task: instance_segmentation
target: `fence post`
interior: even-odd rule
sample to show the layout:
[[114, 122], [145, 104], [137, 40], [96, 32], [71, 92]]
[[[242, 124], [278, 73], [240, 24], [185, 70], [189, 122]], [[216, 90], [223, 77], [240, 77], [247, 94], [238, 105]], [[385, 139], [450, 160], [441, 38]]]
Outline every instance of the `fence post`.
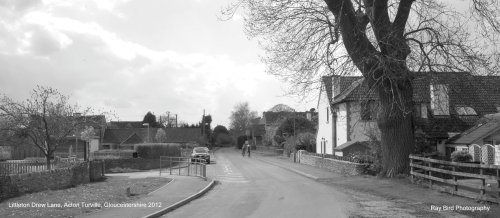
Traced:
[[206, 166], [204, 163], [202, 166], [203, 173], [203, 177], [205, 180], [206, 181], [207, 180], [206, 173]]
[[[458, 190], [457, 178], [456, 175], [453, 174], [452, 177], [453, 175], [453, 180], [455, 184], [454, 185], [454, 191], [457, 192]], [[452, 171], [455, 172], [456, 172], [456, 166], [452, 166]]]
[[171, 176], [172, 174], [172, 157], [169, 157], [169, 170]]
[[[500, 177], [500, 171], [497, 167], [496, 173], [497, 177]], [[497, 180], [497, 188], [499, 188], [500, 190], [500, 180]], [[500, 196], [500, 191], [498, 194], [499, 198]]]
[[413, 172], [414, 174], [413, 160], [411, 154], [410, 156], [410, 170], [411, 178], [411, 182], [414, 183], [414, 176]]
[[162, 164], [162, 156], [160, 156], [160, 162], [159, 175], [161, 178]]
[[188, 161], [188, 166], [187, 170], [188, 172], [188, 176], [190, 176], [190, 173], [191, 161]]
[[[483, 195], [485, 194], [485, 187], [486, 183], [485, 185], [485, 180], [486, 179], [482, 178], [481, 179], [482, 184], [480, 192], [482, 196]], [[482, 168], [480, 168], [480, 175], [484, 175], [484, 169]]]
[[[433, 182], [433, 180], [429, 178], [429, 184], [430, 188], [432, 188]], [[428, 174], [429, 177], [432, 176], [432, 171], [430, 170], [429, 169]], [[432, 168], [432, 162], [429, 162], [428, 165], [429, 168]]]

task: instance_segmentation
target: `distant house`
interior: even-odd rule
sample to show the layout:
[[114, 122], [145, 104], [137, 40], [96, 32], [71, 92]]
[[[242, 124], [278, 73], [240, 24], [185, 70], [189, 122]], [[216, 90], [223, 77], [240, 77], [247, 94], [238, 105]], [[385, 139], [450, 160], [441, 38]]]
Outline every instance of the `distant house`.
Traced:
[[264, 120], [261, 117], [251, 120], [250, 133], [250, 134], [253, 138], [254, 142], [254, 144], [261, 145], [262, 145], [264, 137], [265, 137], [265, 125]]
[[[433, 150], [444, 156], [454, 150], [454, 145], [446, 146], [446, 142], [450, 137], [468, 129], [481, 117], [487, 114], [497, 113], [500, 106], [500, 89], [497, 85], [500, 81], [500, 77], [488, 76], [474, 76], [466, 72], [418, 73], [412, 83], [413, 88], [414, 118], [415, 129], [423, 132], [424, 137], [434, 145]], [[378, 94], [369, 88], [363, 77], [353, 76], [328, 76], [323, 78], [318, 108], [319, 114], [319, 128], [317, 136], [317, 152], [322, 152], [330, 154], [345, 155], [341, 150], [347, 147], [361, 145], [352, 141], [367, 141], [379, 138], [379, 130], [376, 123], [378, 104]]]
[[287, 119], [297, 117], [302, 117], [314, 122], [317, 116], [317, 112], [312, 111], [298, 112], [291, 108], [285, 105], [280, 104], [270, 109], [269, 111], [263, 112], [263, 117], [259, 122], [264, 125], [265, 133], [263, 140], [268, 143], [272, 143], [272, 145], [277, 146], [273, 138], [281, 124]]
[[[132, 149], [135, 144], [145, 143], [150, 142], [154, 142], [155, 137], [157, 132], [159, 128], [124, 128], [120, 129], [110, 128], [105, 130], [103, 140], [100, 146], [100, 150], [105, 149]], [[201, 136], [201, 128], [164, 128], [166, 135], [166, 143], [174, 143], [182, 145], [189, 146], [196, 144]]]

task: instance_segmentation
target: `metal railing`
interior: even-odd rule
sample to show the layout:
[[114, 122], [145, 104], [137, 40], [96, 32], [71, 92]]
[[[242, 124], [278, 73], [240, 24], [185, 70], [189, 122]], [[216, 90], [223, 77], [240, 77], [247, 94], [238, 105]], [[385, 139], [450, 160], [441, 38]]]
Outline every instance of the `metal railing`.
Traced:
[[164, 166], [166, 166], [165, 171], [171, 175], [190, 176], [194, 176], [202, 178], [206, 180], [207, 179], [206, 174], [206, 163], [204, 159], [196, 158], [184, 157], [180, 157], [160, 156], [160, 177]]

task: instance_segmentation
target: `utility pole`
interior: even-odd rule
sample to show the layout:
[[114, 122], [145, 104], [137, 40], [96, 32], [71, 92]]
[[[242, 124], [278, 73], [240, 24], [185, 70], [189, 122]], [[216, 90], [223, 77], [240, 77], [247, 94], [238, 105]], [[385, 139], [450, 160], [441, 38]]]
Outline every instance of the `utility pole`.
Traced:
[[171, 112], [167, 111], [167, 127], [171, 127], [170, 124], [170, 113]]
[[175, 116], [175, 123], [176, 129], [178, 127], [178, 123], [177, 114]]

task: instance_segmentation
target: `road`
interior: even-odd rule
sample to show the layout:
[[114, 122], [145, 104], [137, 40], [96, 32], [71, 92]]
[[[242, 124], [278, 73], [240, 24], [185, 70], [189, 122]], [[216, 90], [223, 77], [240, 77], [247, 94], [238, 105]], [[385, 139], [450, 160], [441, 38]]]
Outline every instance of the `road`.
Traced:
[[241, 152], [233, 148], [218, 149], [215, 154], [217, 163], [208, 165], [207, 174], [221, 182], [212, 190], [202, 197], [163, 216], [171, 218], [179, 217], [230, 218], [236, 217], [240, 218], [247, 217], [348, 217], [348, 212], [354, 208], [354, 204], [349, 202], [350, 198], [333, 187], [319, 183], [281, 168], [259, 160], [255, 157], [242, 157]]

